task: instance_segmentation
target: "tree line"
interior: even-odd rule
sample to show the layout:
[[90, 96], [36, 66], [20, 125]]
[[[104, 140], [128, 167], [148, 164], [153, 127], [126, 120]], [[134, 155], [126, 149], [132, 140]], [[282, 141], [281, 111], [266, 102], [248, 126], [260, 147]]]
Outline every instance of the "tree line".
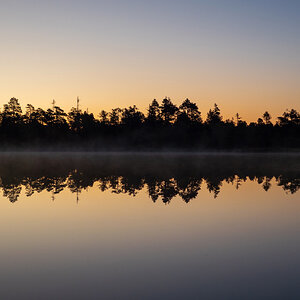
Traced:
[[58, 150], [137, 150], [203, 150], [237, 150], [268, 151], [300, 149], [300, 114], [294, 109], [288, 110], [272, 121], [272, 116], [266, 111], [256, 122], [246, 123], [237, 112], [234, 118], [224, 120], [217, 104], [209, 110], [204, 121], [197, 104], [186, 98], [179, 107], [173, 103], [170, 98], [165, 98], [159, 103], [155, 98], [148, 107], [146, 114], [142, 112], [134, 105], [124, 109], [115, 108], [108, 112], [103, 110], [96, 116], [92, 113], [74, 107], [67, 113], [60, 107], [54, 105], [46, 110], [27, 104], [24, 113], [18, 99], [12, 97], [0, 113], [0, 128], [1, 150], [9, 149]]

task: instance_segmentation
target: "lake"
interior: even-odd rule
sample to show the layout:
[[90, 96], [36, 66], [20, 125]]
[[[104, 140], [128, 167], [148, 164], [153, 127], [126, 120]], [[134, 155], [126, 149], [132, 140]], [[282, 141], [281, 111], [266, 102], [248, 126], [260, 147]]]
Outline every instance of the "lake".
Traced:
[[0, 249], [0, 299], [231, 299], [300, 299], [300, 154], [146, 154], [44, 153], [2, 153], [0, 157], [0, 187], [1, 191], [0, 212], [0, 237], [2, 242]]

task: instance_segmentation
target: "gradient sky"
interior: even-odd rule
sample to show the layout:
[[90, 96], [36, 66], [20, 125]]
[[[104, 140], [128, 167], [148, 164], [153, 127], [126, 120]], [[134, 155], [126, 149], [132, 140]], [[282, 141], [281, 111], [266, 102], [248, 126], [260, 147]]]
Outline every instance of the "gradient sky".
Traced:
[[30, 102], [37, 107], [47, 108], [53, 99], [62, 107], [67, 110], [76, 105], [76, 96], [81, 97], [81, 108], [97, 113], [101, 110], [127, 106], [135, 104], [142, 110], [146, 110], [148, 103], [154, 98], [161, 100], [166, 95], [179, 105], [186, 97], [196, 102], [204, 115], [214, 103], [218, 103], [224, 116], [228, 118], [239, 112], [244, 120], [255, 120], [267, 109], [274, 117], [280, 115], [287, 108], [300, 109], [300, 0], [294, 0], [180, 0], [124, 1], [68, 0], [0, 0], [0, 35], [1, 39], [0, 74], [0, 105], [6, 104], [11, 97], [19, 98], [23, 106]]

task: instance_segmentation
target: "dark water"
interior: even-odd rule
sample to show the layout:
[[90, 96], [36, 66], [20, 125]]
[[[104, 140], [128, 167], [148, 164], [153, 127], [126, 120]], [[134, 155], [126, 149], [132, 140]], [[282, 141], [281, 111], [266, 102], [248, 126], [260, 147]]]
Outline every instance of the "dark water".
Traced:
[[300, 155], [204, 155], [112, 154], [0, 154], [1, 219], [0, 234], [0, 299], [300, 299]]

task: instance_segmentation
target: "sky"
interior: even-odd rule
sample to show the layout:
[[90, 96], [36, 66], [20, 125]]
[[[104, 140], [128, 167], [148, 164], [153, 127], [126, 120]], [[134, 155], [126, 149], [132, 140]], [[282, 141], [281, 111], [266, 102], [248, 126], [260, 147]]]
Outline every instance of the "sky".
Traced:
[[274, 118], [290, 107], [300, 110], [300, 0], [294, 0], [162, 0], [122, 0], [99, 1], [93, 0], [0, 0], [0, 37], [1, 41], [0, 70], [0, 108], [12, 97], [18, 98], [24, 108], [28, 102], [36, 107], [49, 108], [54, 98], [57, 105], [68, 111], [75, 103], [79, 95], [81, 108], [97, 114], [103, 109], [109, 110], [115, 107], [127, 107], [134, 104], [144, 112], [154, 97], [160, 101], [167, 96], [177, 105], [187, 98], [197, 103], [204, 117], [214, 103], [218, 104], [225, 118], [230, 118], [238, 112], [244, 120], [254, 121], [267, 109]]

